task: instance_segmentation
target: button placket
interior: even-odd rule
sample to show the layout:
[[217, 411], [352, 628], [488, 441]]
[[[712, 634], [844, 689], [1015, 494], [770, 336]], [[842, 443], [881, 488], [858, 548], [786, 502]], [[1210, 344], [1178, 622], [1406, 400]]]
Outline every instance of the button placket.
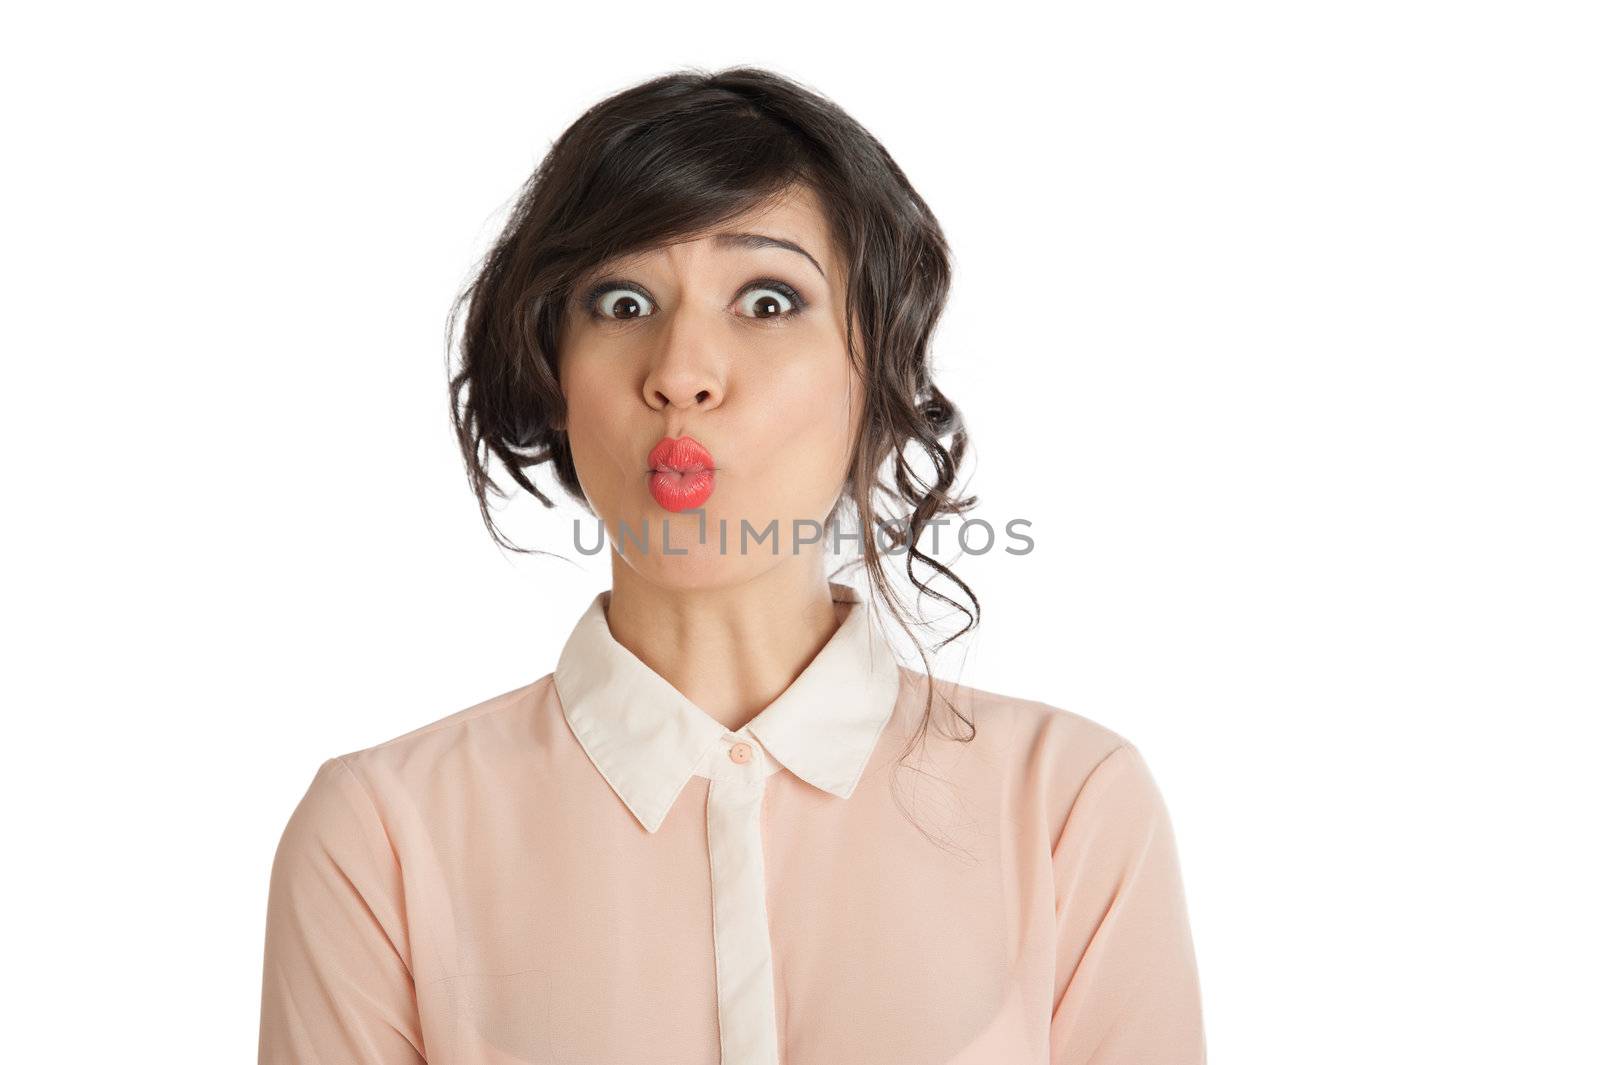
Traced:
[[762, 811], [767, 775], [766, 765], [759, 746], [731, 735], [723, 737], [721, 753], [713, 760], [707, 798], [707, 828], [711, 867], [713, 922], [722, 1059], [728, 1065], [777, 1065], [778, 1056], [772, 951], [765, 894]]
[[697, 771], [712, 780], [748, 786], [758, 786], [777, 766], [754, 738], [745, 738], [737, 733], [726, 733], [721, 739], [708, 758]]

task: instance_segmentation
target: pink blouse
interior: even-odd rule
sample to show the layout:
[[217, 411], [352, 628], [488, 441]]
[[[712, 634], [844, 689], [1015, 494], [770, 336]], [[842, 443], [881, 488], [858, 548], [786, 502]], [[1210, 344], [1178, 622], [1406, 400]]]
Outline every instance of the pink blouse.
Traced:
[[273, 859], [266, 923], [259, 1051], [261, 1065], [643, 1065], [1070, 1065], [1192, 1065], [1206, 1060], [1198, 978], [1172, 824], [1141, 752], [1116, 732], [1065, 709], [939, 680], [930, 682], [978, 725], [971, 743], [959, 722], [932, 727], [903, 765], [896, 764], [921, 716], [929, 677], [900, 664], [856, 591], [835, 582], [834, 599], [854, 604], [845, 623], [784, 693], [736, 733], [703, 712], [610, 636], [603, 591], [576, 622], [552, 674], [383, 743], [323, 761], [288, 821]]

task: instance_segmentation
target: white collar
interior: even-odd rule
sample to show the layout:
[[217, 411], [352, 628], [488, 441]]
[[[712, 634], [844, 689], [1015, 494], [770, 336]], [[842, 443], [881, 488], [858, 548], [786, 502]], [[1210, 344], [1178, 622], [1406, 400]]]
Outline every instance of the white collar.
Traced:
[[894, 708], [900, 688], [900, 668], [891, 645], [874, 626], [866, 604], [851, 586], [829, 581], [833, 601], [852, 604], [845, 621], [791, 685], [736, 734], [729, 731], [613, 638], [605, 615], [611, 591], [599, 592], [571, 631], [554, 672], [554, 683], [568, 723], [594, 765], [647, 831], [654, 833], [709, 750], [726, 736], [758, 740], [766, 752], [801, 779], [840, 798], [850, 797]]

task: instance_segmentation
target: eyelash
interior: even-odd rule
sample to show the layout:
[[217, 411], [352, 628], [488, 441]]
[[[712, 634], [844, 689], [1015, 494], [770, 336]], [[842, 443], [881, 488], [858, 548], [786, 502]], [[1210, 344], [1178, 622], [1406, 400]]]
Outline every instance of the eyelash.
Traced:
[[[807, 308], [808, 302], [790, 285], [774, 278], [759, 278], [746, 285], [734, 299], [740, 299], [751, 291], [770, 289], [782, 294], [792, 305], [791, 310], [762, 317], [747, 316], [758, 322], [782, 321], [796, 317]], [[615, 319], [601, 313], [598, 305], [601, 297], [614, 290], [624, 290], [638, 294], [654, 303], [654, 297], [637, 285], [627, 281], [605, 280], [591, 287], [581, 301], [591, 318], [599, 321], [623, 323], [638, 319]]]

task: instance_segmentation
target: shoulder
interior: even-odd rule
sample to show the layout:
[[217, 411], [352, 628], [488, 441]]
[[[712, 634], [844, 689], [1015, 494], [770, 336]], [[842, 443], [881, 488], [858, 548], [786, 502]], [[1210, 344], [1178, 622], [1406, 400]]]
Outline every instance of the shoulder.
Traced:
[[[1038, 800], [1045, 809], [1066, 811], [1091, 782], [1120, 784], [1127, 791], [1153, 791], [1154, 785], [1139, 750], [1129, 737], [1091, 714], [1015, 692], [1003, 692], [940, 678], [931, 678], [936, 719], [951, 722], [941, 727], [941, 735], [953, 734], [962, 739], [975, 732], [970, 741], [983, 763], [998, 766]], [[908, 688], [916, 694], [910, 699], [908, 713], [919, 714], [926, 700], [929, 676], [904, 666]], [[947, 706], [973, 725], [969, 727], [951, 719]]]
[[511, 725], [519, 713], [533, 708], [552, 685], [554, 674], [547, 674], [537, 680], [478, 702], [364, 748], [338, 755], [348, 761], [370, 762], [386, 756], [404, 758], [426, 751], [442, 749], [468, 740], [479, 733], [501, 730]]
[[355, 765], [374, 766], [386, 762], [399, 763], [435, 759], [461, 747], [491, 743], [509, 733], [516, 733], [529, 726], [529, 716], [537, 712], [553, 691], [552, 673], [520, 687], [500, 693], [367, 747], [343, 753], [339, 757]]
[[926, 674], [902, 665], [905, 687], [911, 694], [905, 704], [908, 714], [917, 715], [925, 704], [930, 684], [933, 690], [934, 713], [946, 719], [952, 710], [974, 724], [977, 734], [972, 741], [986, 747], [1002, 748], [1031, 760], [1045, 760], [1053, 765], [1066, 763], [1093, 764], [1129, 742], [1128, 738], [1089, 714], [1014, 692], [1001, 692]]
[[366, 805], [385, 817], [396, 804], [397, 796], [407, 796], [403, 805], [414, 808], [418, 797], [428, 794], [443, 798], [453, 789], [473, 786], [474, 778], [485, 774], [498, 775], [508, 760], [533, 756], [533, 749], [550, 738], [553, 674], [546, 674], [537, 680], [487, 698], [369, 746], [339, 753], [324, 760], [313, 777], [309, 792], [313, 803], [332, 800]]

